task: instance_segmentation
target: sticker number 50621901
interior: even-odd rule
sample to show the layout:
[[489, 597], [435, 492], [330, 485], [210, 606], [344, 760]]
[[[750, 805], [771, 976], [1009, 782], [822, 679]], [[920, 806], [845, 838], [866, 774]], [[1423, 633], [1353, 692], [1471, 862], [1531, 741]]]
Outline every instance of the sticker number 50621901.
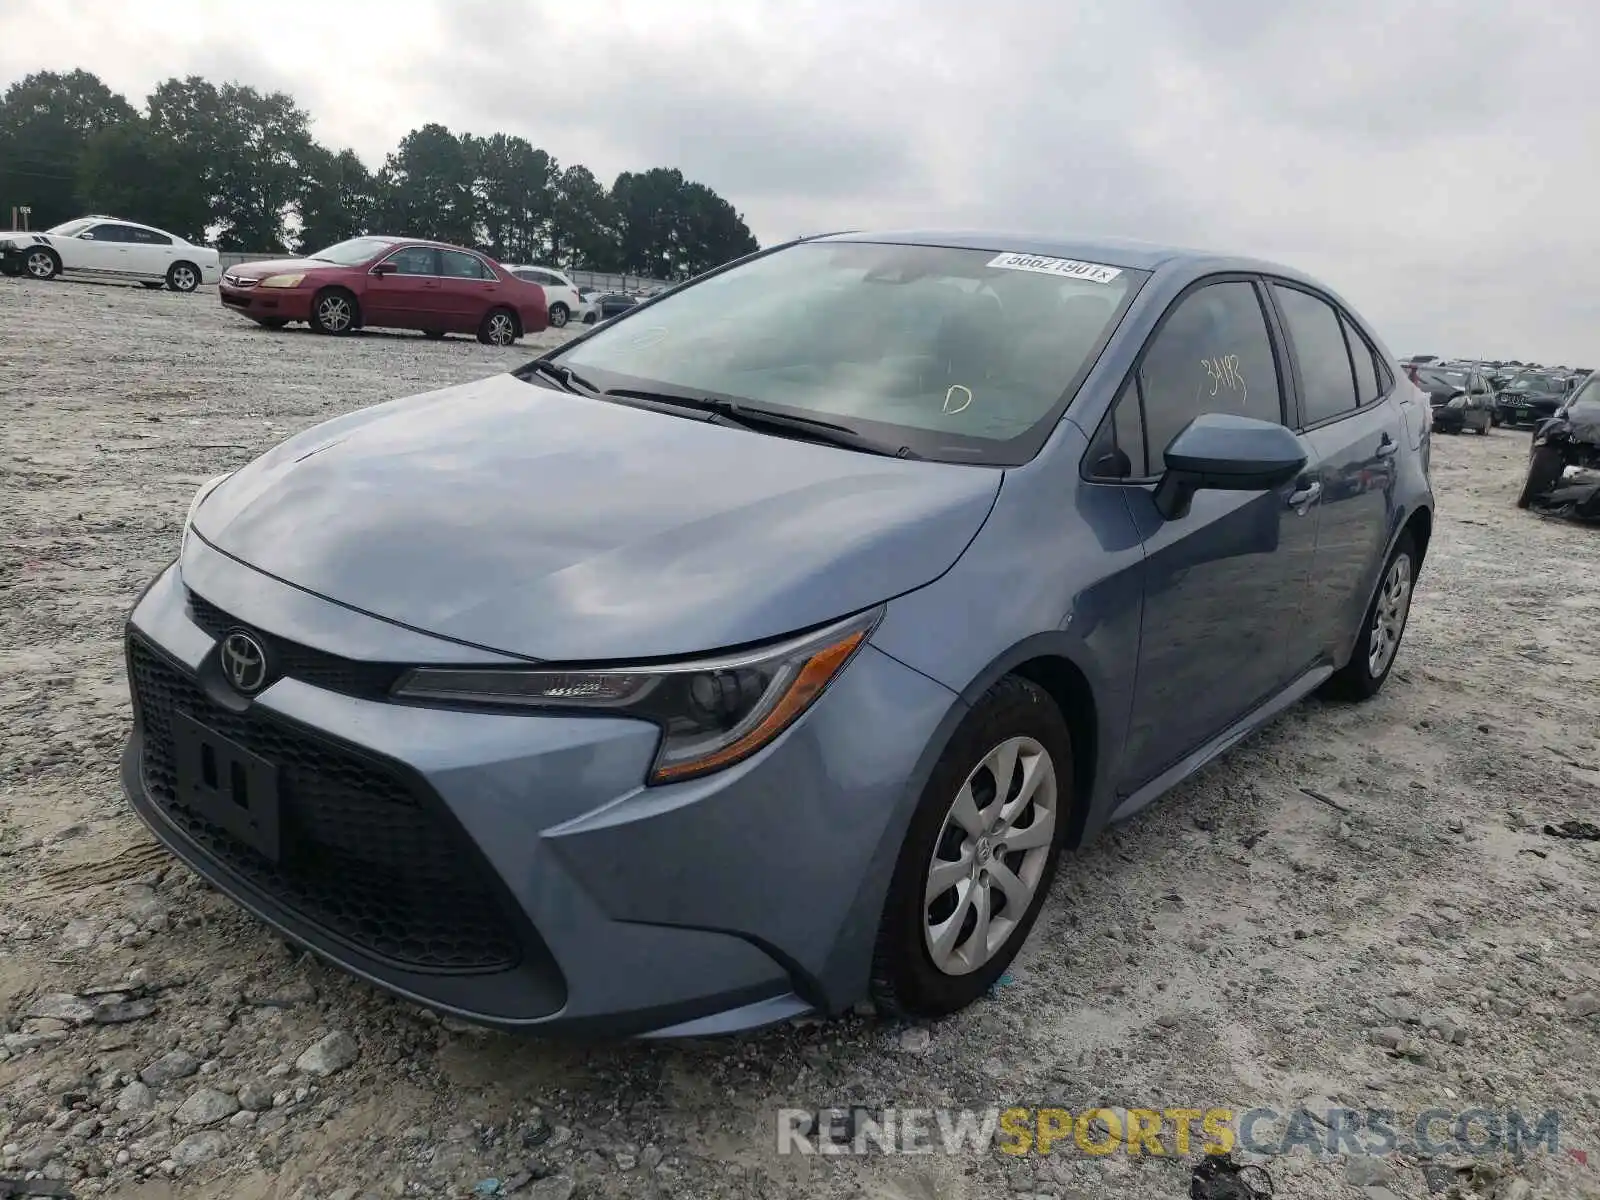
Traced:
[[1109, 283], [1121, 274], [1121, 269], [1105, 265], [1055, 257], [1008, 252], [1000, 254], [985, 265], [991, 268], [1033, 272], [1100, 283]]

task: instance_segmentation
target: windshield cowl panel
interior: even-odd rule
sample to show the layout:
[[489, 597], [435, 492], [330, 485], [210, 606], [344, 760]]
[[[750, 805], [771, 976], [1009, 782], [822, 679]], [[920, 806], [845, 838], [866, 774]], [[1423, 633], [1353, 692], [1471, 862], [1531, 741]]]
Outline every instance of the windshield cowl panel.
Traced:
[[726, 402], [831, 423], [884, 447], [906, 446], [916, 457], [989, 465], [1020, 465], [1038, 452], [1147, 275], [1103, 264], [944, 247], [858, 242], [808, 242], [755, 258], [623, 316], [552, 358], [607, 391], [623, 389]]

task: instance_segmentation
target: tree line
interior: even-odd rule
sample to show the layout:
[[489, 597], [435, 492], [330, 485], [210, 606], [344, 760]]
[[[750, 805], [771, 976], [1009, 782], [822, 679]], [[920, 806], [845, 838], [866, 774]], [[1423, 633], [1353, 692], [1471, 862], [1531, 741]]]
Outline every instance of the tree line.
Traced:
[[409, 132], [375, 171], [349, 149], [334, 151], [317, 143], [309, 131], [310, 116], [288, 94], [194, 77], [168, 79], [149, 93], [142, 112], [89, 71], [38, 72], [10, 85], [0, 99], [0, 221], [17, 205], [31, 207], [30, 228], [43, 229], [85, 213], [104, 213], [153, 225], [223, 249], [250, 252], [306, 252], [369, 231], [427, 238], [480, 248], [502, 262], [536, 262], [670, 279], [684, 278], [759, 248], [741, 215], [716, 192], [668, 167], [619, 174], [608, 189], [583, 165], [564, 166], [520, 136], [459, 134], [433, 122]]

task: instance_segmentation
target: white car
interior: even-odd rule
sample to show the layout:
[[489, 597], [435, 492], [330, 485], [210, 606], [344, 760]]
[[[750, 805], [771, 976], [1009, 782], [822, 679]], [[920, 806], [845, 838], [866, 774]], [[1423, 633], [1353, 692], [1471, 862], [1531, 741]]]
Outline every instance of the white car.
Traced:
[[150, 289], [164, 287], [180, 292], [192, 292], [201, 283], [216, 284], [221, 276], [220, 257], [216, 249], [193, 244], [155, 227], [99, 215], [77, 218], [42, 232], [0, 232], [0, 271], [7, 275], [25, 275], [45, 281], [63, 273], [91, 278], [137, 281]]
[[546, 294], [549, 324], [553, 328], [562, 328], [574, 317], [583, 317], [583, 301], [575, 284], [564, 272], [552, 267], [526, 266], [506, 266], [507, 270], [520, 279], [541, 286]]

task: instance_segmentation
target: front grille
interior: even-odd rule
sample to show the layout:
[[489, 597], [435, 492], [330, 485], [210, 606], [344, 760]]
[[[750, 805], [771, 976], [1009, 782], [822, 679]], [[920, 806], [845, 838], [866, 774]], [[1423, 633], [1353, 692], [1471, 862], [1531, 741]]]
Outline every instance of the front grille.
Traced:
[[[463, 836], [423, 802], [397, 770], [253, 710], [237, 714], [211, 702], [197, 682], [135, 636], [129, 636], [129, 658], [133, 697], [142, 732], [142, 780], [151, 799], [208, 856], [323, 931], [373, 956], [420, 972], [481, 973], [511, 969], [520, 959], [518, 938], [500, 903], [482, 881], [487, 870], [462, 844]], [[172, 715], [178, 711], [277, 765], [280, 783], [282, 861], [272, 862], [177, 802]]]
[[267, 652], [272, 677], [288, 677], [324, 689], [364, 698], [383, 699], [406, 669], [400, 665], [363, 662], [344, 658], [268, 634], [232, 616], [194, 592], [188, 591], [190, 611], [196, 623], [214, 638], [219, 640], [231, 630], [245, 629], [262, 644]]

